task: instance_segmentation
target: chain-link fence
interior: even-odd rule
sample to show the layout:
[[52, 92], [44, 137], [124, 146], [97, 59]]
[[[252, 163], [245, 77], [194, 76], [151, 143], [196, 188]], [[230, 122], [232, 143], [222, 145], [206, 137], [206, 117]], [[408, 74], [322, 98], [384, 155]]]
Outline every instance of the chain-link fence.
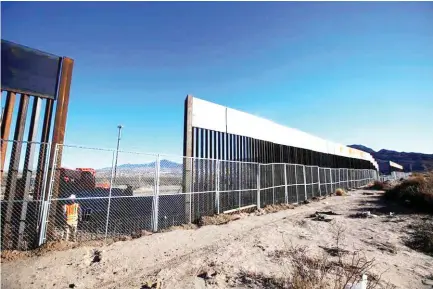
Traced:
[[394, 171], [396, 172], [391, 172], [391, 174], [389, 175], [382, 175], [378, 177], [379, 180], [383, 182], [386, 181], [390, 181], [404, 179], [406, 179], [412, 174], [408, 172], [400, 172]]
[[[167, 156], [163, 155], [90, 148], [75, 146], [58, 145], [54, 151], [54, 167], [44, 169], [45, 182], [41, 196], [33, 200], [30, 193], [27, 198], [10, 198], [2, 201], [1, 207], [2, 217], [2, 239], [8, 236], [3, 216], [7, 213], [14, 229], [16, 241], [24, 234], [26, 239], [37, 245], [50, 241], [67, 240], [79, 242], [140, 236], [144, 230], [157, 232], [170, 227], [198, 221], [201, 217], [250, 208], [260, 208], [268, 205], [288, 203], [299, 203], [312, 198], [328, 195], [334, 192], [336, 188], [353, 188], [365, 185], [377, 178], [376, 171], [372, 170], [339, 169], [295, 164], [262, 164], [246, 162]], [[2, 242], [2, 249], [28, 248], [24, 246], [17, 247], [18, 241], [12, 242]], [[19, 228], [22, 223], [31, 224], [30, 219], [35, 219], [35, 225], [26, 226], [24, 232]], [[5, 196], [11, 190], [8, 186], [5, 190]], [[27, 210], [21, 210], [25, 202]]]
[[46, 176], [48, 172], [47, 161], [46, 157], [51, 147], [49, 143], [25, 142], [2, 140], [0, 144], [6, 148], [6, 155], [2, 156], [2, 160], [7, 160], [1, 170], [0, 183], [1, 243], [2, 249], [16, 249], [25, 250], [35, 246], [38, 242], [39, 230], [41, 221], [42, 203], [41, 201], [44, 197]]

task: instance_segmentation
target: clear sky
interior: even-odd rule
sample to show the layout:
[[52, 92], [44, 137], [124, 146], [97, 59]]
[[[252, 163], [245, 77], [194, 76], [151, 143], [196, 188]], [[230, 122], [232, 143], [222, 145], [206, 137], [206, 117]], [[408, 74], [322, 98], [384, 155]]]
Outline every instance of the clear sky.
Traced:
[[182, 154], [184, 98], [187, 94], [264, 117], [338, 143], [363, 144], [377, 150], [383, 148], [405, 151], [433, 153], [433, 3], [397, 2], [380, 3], [358, 2], [349, 3], [247, 2], [220, 3], [144, 2], [69, 2], [1, 2], [1, 28], [2, 38], [75, 60], [66, 137], [66, 142], [97, 147], [116, 147], [117, 123], [125, 125], [121, 147], [133, 150], [174, 154]]

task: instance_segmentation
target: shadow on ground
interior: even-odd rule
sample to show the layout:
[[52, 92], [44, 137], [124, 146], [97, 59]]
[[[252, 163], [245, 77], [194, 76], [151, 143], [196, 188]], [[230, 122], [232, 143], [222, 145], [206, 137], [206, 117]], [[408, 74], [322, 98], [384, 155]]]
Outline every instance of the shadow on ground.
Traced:
[[370, 213], [378, 216], [387, 215], [391, 213], [398, 215], [409, 215], [416, 214], [429, 215], [426, 213], [422, 213], [410, 204], [404, 205], [400, 203], [395, 202], [391, 201], [385, 199], [383, 191], [371, 196], [367, 199], [360, 202], [358, 208], [353, 209], [354, 213], [352, 216], [354, 217], [357, 213], [369, 211]]

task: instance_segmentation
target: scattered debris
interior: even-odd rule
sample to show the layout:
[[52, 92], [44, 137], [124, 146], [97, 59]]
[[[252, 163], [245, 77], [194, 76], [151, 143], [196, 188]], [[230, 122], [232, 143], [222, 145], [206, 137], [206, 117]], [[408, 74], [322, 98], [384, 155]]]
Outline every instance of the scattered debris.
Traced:
[[335, 257], [337, 256], [341, 256], [349, 253], [349, 251], [336, 247], [330, 247], [318, 246], [321, 248], [330, 255]]
[[142, 230], [142, 232], [141, 230], [142, 236], [149, 236], [153, 234], [154, 233], [146, 230]]
[[209, 269], [207, 270], [202, 270], [202, 272], [200, 272], [197, 276], [197, 277], [205, 279], [205, 280], [210, 279], [216, 276], [217, 274], [217, 272], [213, 269]]
[[316, 213], [309, 216], [309, 218], [312, 218], [312, 220], [317, 221], [331, 222], [332, 220], [332, 219], [323, 214], [321, 214], [317, 212]]
[[102, 252], [98, 250], [94, 249], [96, 250], [93, 250], [91, 265], [93, 263], [100, 262], [102, 258]]
[[329, 215], [340, 215], [342, 214], [336, 213], [333, 211], [316, 211], [315, 215], [316, 214], [320, 214]]
[[378, 217], [377, 215], [369, 213], [371, 212], [369, 211], [362, 211], [364, 212], [359, 212], [351, 215], [348, 217], [355, 218], [374, 218]]
[[255, 247], [259, 248], [263, 251], [265, 251], [266, 250], [264, 246], [260, 244], [254, 244], [253, 247]]
[[423, 285], [431, 285], [433, 289], [433, 281], [431, 280], [426, 279], [422, 279], [422, 281], [421, 281]]
[[149, 280], [147, 281], [142, 285], [140, 289], [160, 289], [161, 287], [161, 282], [160, 280], [152, 281]]
[[248, 285], [248, 288], [283, 288], [287, 287], [286, 279], [273, 276], [268, 276], [262, 273], [257, 272], [253, 272], [241, 271], [235, 278], [234, 282], [233, 287], [240, 287], [236, 285]]
[[393, 254], [397, 254], [397, 249], [395, 245], [388, 242], [381, 242], [373, 240], [373, 241], [366, 240], [362, 240], [364, 243], [369, 244], [373, 246], [382, 251], [384, 251]]

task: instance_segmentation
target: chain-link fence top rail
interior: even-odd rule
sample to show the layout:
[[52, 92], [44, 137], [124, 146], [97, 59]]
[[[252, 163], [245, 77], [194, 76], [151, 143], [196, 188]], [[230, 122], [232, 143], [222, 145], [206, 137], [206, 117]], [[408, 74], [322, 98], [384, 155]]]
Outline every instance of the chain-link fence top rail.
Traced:
[[[2, 238], [7, 237], [8, 242], [3, 242], [2, 248], [27, 248], [33, 244], [41, 244], [47, 241], [70, 240], [79, 242], [84, 241], [110, 238], [117, 239], [141, 234], [143, 230], [159, 231], [168, 227], [196, 221], [201, 217], [251, 207], [261, 207], [272, 204], [301, 202], [307, 199], [332, 193], [338, 187], [351, 187], [363, 185], [372, 180], [375, 172], [367, 170], [341, 169], [324, 168], [297, 164], [267, 164], [174, 156], [91, 148], [79, 146], [58, 145], [54, 151], [54, 167], [45, 169], [43, 173], [45, 183], [41, 198], [34, 200], [30, 197], [15, 198], [2, 201], [2, 213], [9, 211], [9, 227], [2, 224]], [[66, 211], [72, 204], [79, 204], [75, 224], [69, 224]], [[22, 209], [24, 202], [27, 207], [25, 215]], [[13, 203], [20, 203], [16, 210]], [[26, 196], [32, 196], [30, 188]]]

